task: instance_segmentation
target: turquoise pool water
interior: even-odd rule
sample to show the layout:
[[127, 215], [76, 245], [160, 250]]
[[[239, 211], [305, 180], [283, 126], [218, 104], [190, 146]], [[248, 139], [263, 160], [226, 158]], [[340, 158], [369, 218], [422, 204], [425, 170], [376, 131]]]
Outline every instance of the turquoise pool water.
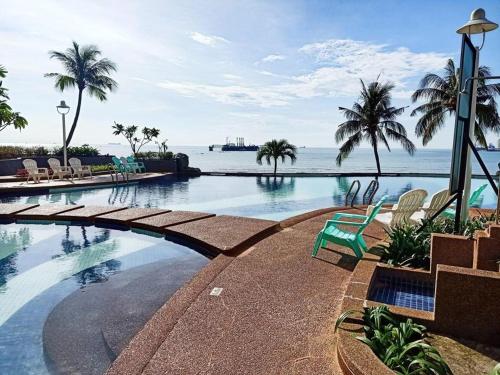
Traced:
[[[50, 194], [25, 197], [0, 197], [1, 202], [10, 202], [109, 205], [136, 207], [157, 207], [176, 210], [204, 211], [219, 214], [227, 214], [278, 220], [319, 208], [344, 205], [345, 194], [354, 178], [348, 177], [287, 177], [281, 178], [257, 177], [204, 176], [193, 178], [182, 178], [170, 176], [155, 181], [131, 184], [124, 186], [95, 189], [58, 191]], [[385, 194], [390, 195], [390, 201], [395, 202], [402, 193], [414, 188], [425, 188], [431, 194], [448, 186], [448, 178], [382, 177], [380, 181], [380, 187], [375, 199]], [[492, 189], [488, 187], [483, 196], [483, 207], [494, 207], [496, 198]], [[369, 182], [370, 178], [359, 178], [363, 192]], [[487, 183], [487, 180], [473, 180], [473, 188]]]
[[[142, 277], [151, 278], [153, 274], [141, 273], [142, 267], [152, 264], [163, 265], [159, 272], [170, 273], [162, 286], [163, 295], [158, 306], [153, 305], [151, 313], [171, 295], [209, 261], [205, 256], [185, 247], [159, 238], [128, 232], [88, 226], [21, 224], [0, 224], [0, 374], [50, 374], [46, 362], [48, 349], [44, 337], [54, 337], [54, 332], [44, 332], [44, 326], [51, 312], [67, 297], [77, 292], [84, 293], [89, 287], [102, 286], [120, 277], [122, 282], [113, 286], [127, 290], [127, 282], [131, 285]], [[90, 302], [76, 314], [70, 314], [71, 326], [87, 330], [106, 327], [81, 327], [88, 316], [110, 307], [101, 302]], [[99, 362], [99, 347], [92, 344], [92, 349], [86, 350], [84, 337], [80, 334], [73, 337], [67, 346], [76, 345], [83, 347], [80, 356], [86, 360], [95, 361], [97, 368], [107, 366], [106, 360]], [[134, 310], [134, 304], [125, 304], [119, 308]], [[68, 358], [64, 365], [71, 369], [72, 358]], [[135, 278], [123, 278], [131, 271]], [[140, 292], [134, 303], [141, 303]], [[91, 360], [84, 357], [92, 355]], [[70, 370], [65, 373], [76, 373]], [[141, 310], [141, 314], [149, 314]], [[147, 320], [149, 316], [141, 316]], [[72, 336], [69, 332], [64, 335]]]

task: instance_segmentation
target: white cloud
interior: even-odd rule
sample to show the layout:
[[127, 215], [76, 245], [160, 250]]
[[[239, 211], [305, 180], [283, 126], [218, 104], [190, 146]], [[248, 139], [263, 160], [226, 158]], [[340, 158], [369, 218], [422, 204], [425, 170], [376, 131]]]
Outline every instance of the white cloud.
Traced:
[[242, 79], [242, 77], [238, 75], [232, 74], [223, 74], [223, 78], [230, 81], [238, 81]]
[[190, 35], [191, 39], [199, 43], [209, 46], [214, 46], [220, 42], [226, 43], [230, 42], [226, 39], [222, 37], [213, 35], [208, 35], [202, 34], [198, 32], [192, 32]]
[[276, 54], [271, 54], [261, 59], [259, 62], [263, 62], [264, 63], [269, 62], [273, 62], [283, 60], [286, 58], [284, 55]]
[[296, 99], [307, 99], [317, 97], [357, 97], [360, 89], [359, 79], [374, 80], [380, 75], [382, 80], [389, 80], [395, 84], [394, 97], [399, 98], [408, 98], [413, 88], [410, 84], [427, 72], [441, 69], [445, 64], [448, 56], [436, 52], [417, 53], [403, 47], [395, 48], [385, 45], [360, 41], [331, 39], [325, 42], [308, 44], [299, 49], [299, 52], [313, 57], [315, 62], [308, 73], [292, 76], [282, 75], [264, 71], [258, 71], [262, 75], [275, 77], [280, 80], [276, 83], [270, 84], [263, 83], [248, 85], [241, 84], [224, 86], [208, 84], [199, 84], [192, 82], [177, 82], [169, 81], [161, 82], [158, 86], [178, 93], [184, 96], [207, 96], [221, 103], [241, 105], [253, 105], [263, 107], [284, 106]]

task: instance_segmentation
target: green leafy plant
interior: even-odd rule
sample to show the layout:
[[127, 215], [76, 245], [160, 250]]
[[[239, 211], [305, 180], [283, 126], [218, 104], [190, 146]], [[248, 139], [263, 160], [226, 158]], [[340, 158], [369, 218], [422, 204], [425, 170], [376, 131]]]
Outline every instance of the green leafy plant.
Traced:
[[383, 363], [397, 374], [405, 375], [414, 374], [425, 374], [448, 375], [452, 372], [437, 350], [425, 341], [426, 327], [416, 323], [409, 319], [402, 321], [389, 311], [388, 307], [384, 305], [375, 307], [366, 307], [363, 311], [351, 310], [345, 312], [336, 320], [335, 331], [339, 328], [347, 318], [355, 314], [362, 314], [364, 336], [355, 337], [370, 347], [373, 352]]
[[[3, 83], [0, 79], [0, 130], [1, 131], [10, 126], [20, 130], [25, 128], [28, 124], [27, 120], [22, 116], [21, 116], [19, 112], [15, 112], [12, 108], [7, 102], [10, 99], [7, 93], [9, 89], [3, 87]], [[0, 78], [5, 78], [8, 72], [4, 67], [0, 65]]]
[[[431, 237], [432, 233], [454, 234], [454, 220], [447, 218], [445, 219], [437, 219], [432, 222], [424, 222], [425, 226], [420, 231], [420, 225], [416, 225], [406, 224], [398, 225], [386, 231], [388, 238], [388, 242], [380, 244], [374, 247], [375, 251], [379, 252], [382, 262], [396, 266], [405, 266], [428, 269], [430, 265], [430, 253]], [[472, 240], [477, 230], [483, 230], [487, 227], [487, 223], [495, 220], [495, 214], [490, 215], [482, 215], [474, 217], [460, 223], [458, 234], [465, 236]]]
[[0, 146], [0, 159], [7, 159], [23, 157], [44, 156], [50, 155], [50, 151], [46, 148], [42, 146], [27, 147], [17, 146]]
[[125, 126], [121, 124], [115, 122], [112, 128], [114, 129], [113, 134], [116, 135], [123, 135], [130, 144], [133, 155], [137, 157], [137, 154], [144, 145], [149, 143], [156, 139], [160, 135], [160, 130], [155, 128], [143, 127], [141, 131], [142, 136], [140, 139], [137, 134], [139, 127], [135, 125], [129, 126]]
[[[67, 153], [68, 157], [84, 157], [99, 156], [100, 154], [99, 150], [98, 149], [87, 144], [83, 144], [82, 146], [76, 146], [68, 147], [67, 149]], [[58, 156], [62, 156], [63, 154], [63, 147], [54, 149], [54, 154]]]
[[174, 156], [173, 152], [169, 151], [163, 152], [145, 151], [147, 152], [140, 152], [136, 153], [136, 158], [141, 159], [166, 160], [168, 160], [173, 158]]
[[103, 164], [105, 165], [92, 165], [91, 168], [92, 172], [99, 172], [108, 171], [110, 170], [110, 166], [107, 164]]

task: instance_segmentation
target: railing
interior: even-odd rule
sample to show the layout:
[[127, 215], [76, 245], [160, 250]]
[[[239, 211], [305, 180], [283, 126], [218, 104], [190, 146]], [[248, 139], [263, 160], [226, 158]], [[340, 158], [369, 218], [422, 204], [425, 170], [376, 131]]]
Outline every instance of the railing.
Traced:
[[377, 179], [373, 179], [369, 184], [363, 195], [363, 204], [370, 205], [379, 187], [379, 183]]
[[127, 172], [119, 172], [116, 167], [114, 165], [110, 164], [108, 166], [108, 170], [110, 174], [112, 182], [113, 182], [116, 184], [118, 184], [119, 180], [119, 173], [122, 175], [122, 180], [127, 183], [129, 182], [129, 177]]
[[[346, 195], [345, 202], [345, 206], [351, 205], [349, 206], [353, 207], [356, 197], [361, 187], [360, 181], [358, 180], [354, 180], [351, 185]], [[355, 191], [349, 204], [348, 205], [349, 198], [349, 194], [350, 196], [351, 192], [355, 185], [357, 185], [357, 187]]]

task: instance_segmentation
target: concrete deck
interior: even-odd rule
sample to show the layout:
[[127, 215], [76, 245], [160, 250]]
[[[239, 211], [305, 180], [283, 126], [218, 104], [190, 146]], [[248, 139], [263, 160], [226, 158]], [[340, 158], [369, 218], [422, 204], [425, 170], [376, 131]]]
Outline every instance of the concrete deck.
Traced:
[[[4, 182], [0, 182], [0, 194], [20, 195], [56, 189], [63, 189], [96, 186], [102, 185], [115, 184], [109, 174], [105, 175], [97, 175], [92, 178], [87, 176], [82, 179], [65, 179], [61, 180], [57, 179], [48, 181], [44, 179], [39, 183], [35, 184], [31, 179], [29, 183], [25, 181], [20, 182], [18, 181]], [[134, 175], [133, 174], [129, 175], [129, 183], [159, 178], [167, 175], [171, 175], [173, 173], [156, 173], [148, 172]], [[120, 174], [119, 181], [120, 184], [126, 184], [126, 181], [123, 181]]]
[[[155, 315], [122, 353], [108, 371], [107, 375], [157, 374], [341, 374], [336, 357], [335, 336], [333, 332], [334, 323], [340, 311], [340, 306], [346, 287], [357, 261], [348, 249], [335, 246], [320, 251], [317, 258], [311, 258], [310, 254], [315, 236], [332, 212], [313, 217], [304, 216], [302, 222], [286, 221], [290, 226], [265, 238], [247, 249], [241, 249], [237, 256], [219, 255], [190, 282], [178, 291]], [[377, 224], [371, 224], [364, 233], [369, 246], [383, 238], [383, 228]], [[220, 295], [210, 295], [214, 288], [222, 288]]]

